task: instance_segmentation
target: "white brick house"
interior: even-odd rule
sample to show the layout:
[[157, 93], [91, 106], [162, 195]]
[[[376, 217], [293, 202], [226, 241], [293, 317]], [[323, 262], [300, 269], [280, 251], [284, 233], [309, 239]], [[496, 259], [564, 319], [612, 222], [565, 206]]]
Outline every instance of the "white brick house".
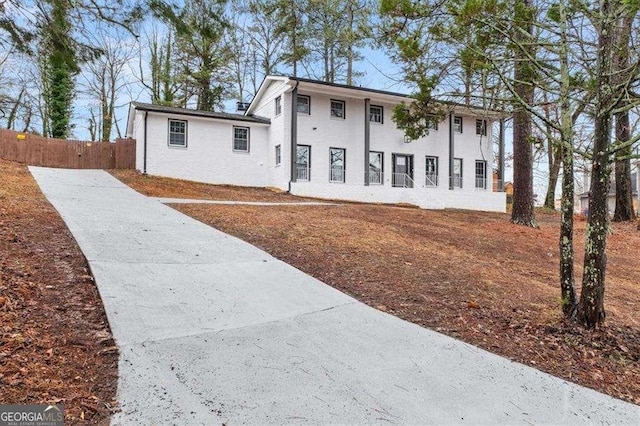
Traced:
[[406, 142], [403, 131], [391, 120], [394, 106], [411, 99], [401, 94], [290, 77], [267, 76], [244, 115], [191, 110], [138, 103], [131, 103], [126, 135], [137, 140], [137, 168], [146, 173], [210, 183], [279, 188], [297, 195], [358, 201], [389, 203], [406, 202], [425, 208], [457, 208], [492, 211], [505, 211], [505, 193], [493, 191], [493, 123], [503, 117], [498, 113], [446, 103], [448, 115], [421, 140]]

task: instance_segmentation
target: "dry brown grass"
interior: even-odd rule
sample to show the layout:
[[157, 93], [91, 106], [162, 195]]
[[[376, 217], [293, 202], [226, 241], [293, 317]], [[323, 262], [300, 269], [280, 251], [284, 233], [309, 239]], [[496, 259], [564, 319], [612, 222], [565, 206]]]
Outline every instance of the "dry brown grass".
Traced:
[[101, 301], [84, 257], [59, 215], [46, 199], [24, 165], [0, 160], [0, 311], [0, 404], [64, 403], [67, 423], [74, 424], [85, 420], [92, 423], [108, 423], [115, 397], [118, 353], [114, 345]]
[[149, 196], [156, 197], [234, 201], [286, 202], [298, 202], [310, 199], [294, 196], [282, 191], [262, 188], [233, 186], [227, 185], [213, 185], [177, 179], [147, 175], [131, 170], [109, 170], [111, 174], [140, 193]]

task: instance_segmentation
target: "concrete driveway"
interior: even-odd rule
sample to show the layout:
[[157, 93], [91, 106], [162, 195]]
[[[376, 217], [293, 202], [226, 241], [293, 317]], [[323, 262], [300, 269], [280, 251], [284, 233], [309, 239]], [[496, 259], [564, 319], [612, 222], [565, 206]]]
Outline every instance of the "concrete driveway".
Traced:
[[105, 172], [36, 168], [29, 168], [47, 197], [61, 214], [87, 258], [97, 282], [115, 338], [120, 350], [118, 396], [122, 411], [113, 418], [113, 424], [286, 424], [328, 423], [439, 424], [553, 424], [600, 423], [640, 424], [640, 408], [551, 376], [378, 311], [351, 298], [242, 241], [211, 228], [125, 186]]

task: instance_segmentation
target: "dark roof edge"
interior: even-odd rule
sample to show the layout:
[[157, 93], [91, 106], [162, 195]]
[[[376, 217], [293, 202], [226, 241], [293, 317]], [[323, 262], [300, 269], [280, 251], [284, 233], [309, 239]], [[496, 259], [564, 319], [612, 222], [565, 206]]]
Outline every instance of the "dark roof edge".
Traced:
[[267, 118], [220, 112], [206, 111], [175, 107], [171, 107], [159, 105], [137, 102], [131, 102], [131, 104], [136, 110], [174, 114], [191, 116], [224, 120], [250, 122], [261, 124], [270, 124], [271, 120]]
[[[376, 89], [355, 86], [337, 83], [326, 82], [322, 81], [305, 78], [288, 76], [289, 80], [299, 81], [299, 82], [316, 84], [339, 88], [355, 90], [385, 95], [400, 97], [408, 99], [413, 99], [412, 95], [409, 94]], [[435, 102], [456, 107], [468, 108], [475, 110], [486, 110], [483, 107], [475, 105], [467, 105], [451, 101], [434, 99]], [[503, 114], [507, 114], [507, 111], [488, 109], [486, 111]]]

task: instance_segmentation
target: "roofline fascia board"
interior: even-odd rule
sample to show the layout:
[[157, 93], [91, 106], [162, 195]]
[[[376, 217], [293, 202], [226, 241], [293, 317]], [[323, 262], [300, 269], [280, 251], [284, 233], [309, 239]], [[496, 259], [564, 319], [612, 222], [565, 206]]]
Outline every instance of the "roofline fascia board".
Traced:
[[[264, 92], [268, 86], [267, 82], [275, 81], [280, 80], [287, 85], [289, 78], [285, 76], [267, 75], [263, 79], [258, 89], [250, 103], [250, 104], [246, 111], [244, 115], [248, 116], [255, 109], [256, 101], [262, 98]], [[287, 90], [288, 93], [291, 90]]]
[[203, 118], [214, 120], [247, 122], [250, 123], [265, 125], [270, 125], [271, 123], [269, 119], [263, 118], [255, 118], [250, 116], [236, 115], [238, 116], [228, 117], [213, 116], [196, 110], [183, 109], [174, 111], [166, 111], [159, 108], [155, 108], [152, 106], [134, 104], [133, 105], [136, 110], [168, 115], [180, 115]]
[[[354, 98], [369, 98], [373, 101], [393, 103], [410, 102], [414, 99], [411, 95], [386, 91], [377, 89], [349, 86], [336, 83], [331, 83], [319, 81], [296, 77], [289, 77], [288, 85], [293, 85], [294, 80], [300, 82], [299, 91], [303, 91], [307, 89], [311, 91], [341, 95]], [[475, 106], [468, 106], [447, 101], [435, 100], [434, 102], [444, 106], [449, 112], [453, 112], [457, 115], [490, 118], [496, 120], [512, 116], [509, 112], [485, 109]], [[344, 91], [351, 91], [359, 94], [354, 96], [347, 96]]]

